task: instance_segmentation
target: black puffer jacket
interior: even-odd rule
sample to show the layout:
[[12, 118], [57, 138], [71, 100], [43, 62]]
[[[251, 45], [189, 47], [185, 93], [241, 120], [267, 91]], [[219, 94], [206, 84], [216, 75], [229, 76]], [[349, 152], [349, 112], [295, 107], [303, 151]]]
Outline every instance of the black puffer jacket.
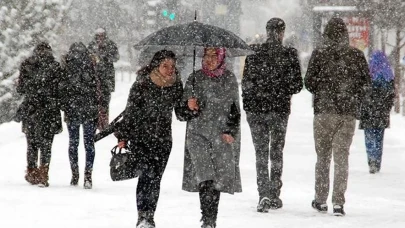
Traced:
[[62, 110], [65, 112], [66, 120], [78, 123], [82, 123], [86, 121], [96, 119], [98, 115], [98, 101], [97, 84], [95, 72], [89, 53], [84, 44], [80, 43], [74, 43], [70, 48], [69, 52], [66, 56], [66, 62], [64, 78], [61, 82], [60, 87], [61, 94], [64, 94], [61, 100], [62, 106]]
[[45, 56], [40, 56], [34, 53], [34, 55], [26, 60], [21, 64], [19, 82], [16, 89], [18, 93], [24, 96], [23, 101], [17, 112], [17, 119], [22, 121], [23, 133], [36, 134], [45, 137], [49, 137], [62, 131], [61, 115], [60, 108], [60, 99], [58, 87], [62, 72], [59, 64], [50, 53]]
[[160, 87], [153, 83], [148, 75], [141, 75], [131, 88], [124, 115], [117, 128], [116, 135], [120, 141], [130, 141], [131, 143], [144, 142], [148, 142], [153, 139], [157, 139], [161, 141], [172, 141], [172, 131], [171, 133], [172, 116], [173, 108], [179, 119], [184, 107], [181, 103], [183, 92], [183, 86], [180, 78], [177, 78], [175, 83], [171, 86], [164, 87]]
[[273, 112], [287, 115], [290, 114], [291, 99], [292, 95], [301, 91], [303, 84], [298, 57], [296, 49], [284, 47], [281, 43], [275, 39], [270, 39], [265, 43], [251, 46], [256, 53], [247, 57], [245, 63], [244, 71], [242, 81], [242, 93], [244, 110], [248, 112], [259, 113], [264, 113]]

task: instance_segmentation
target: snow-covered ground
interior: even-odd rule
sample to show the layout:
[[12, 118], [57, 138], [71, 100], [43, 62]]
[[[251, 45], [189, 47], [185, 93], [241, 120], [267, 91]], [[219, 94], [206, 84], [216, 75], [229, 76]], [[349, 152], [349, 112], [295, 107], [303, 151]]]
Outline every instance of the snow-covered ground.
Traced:
[[[284, 156], [285, 165], [283, 178], [284, 184], [281, 197], [284, 203], [283, 209], [264, 214], [256, 213], [258, 197], [256, 186], [255, 157], [249, 129], [244, 112], [242, 118], [242, 137], [241, 168], [243, 192], [235, 195], [222, 194], [221, 198], [217, 228], [267, 227], [288, 228], [300, 227], [324, 227], [333, 228], [337, 227], [398, 228], [405, 227], [405, 117], [393, 114], [391, 128], [386, 132], [382, 171], [375, 175], [370, 175], [367, 168], [363, 131], [357, 130], [351, 149], [349, 186], [347, 192], [346, 217], [334, 217], [331, 213], [319, 214], [311, 208], [310, 204], [314, 194], [314, 167], [316, 159], [313, 143], [311, 97], [307, 91], [303, 91], [298, 95], [294, 96], [288, 130]], [[118, 182], [111, 182], [109, 175], [110, 150], [117, 142], [112, 135], [96, 144], [96, 155], [93, 180], [95, 187], [91, 190], [82, 189], [83, 180], [81, 175], [79, 188], [69, 186], [71, 174], [68, 159], [68, 136], [66, 128], [55, 139], [50, 170], [50, 188], [42, 188], [30, 185], [23, 179], [26, 163], [26, 142], [19, 123], [8, 123], [0, 126], [0, 152], [1, 156], [0, 175], [0, 227], [27, 228], [105, 228], [110, 227], [128, 228], [135, 227], [137, 217], [135, 193], [137, 180]], [[198, 194], [181, 191], [185, 124], [177, 121], [173, 122], [174, 144], [171, 157], [163, 179], [161, 193], [155, 220], [158, 227], [172, 228], [185, 227], [201, 227]], [[118, 82], [117, 89], [113, 96], [111, 106], [111, 117], [115, 116], [124, 108], [130, 86], [130, 82]], [[84, 159], [84, 149], [81, 143], [79, 159], [83, 173]]]

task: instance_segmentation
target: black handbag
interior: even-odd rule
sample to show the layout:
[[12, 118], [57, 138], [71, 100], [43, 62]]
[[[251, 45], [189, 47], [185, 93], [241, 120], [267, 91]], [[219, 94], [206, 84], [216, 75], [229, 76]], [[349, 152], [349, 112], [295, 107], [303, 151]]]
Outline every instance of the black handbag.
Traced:
[[118, 148], [118, 146], [115, 146], [111, 151], [112, 157], [110, 163], [110, 175], [112, 180], [114, 181], [118, 181], [127, 180], [135, 178], [139, 176], [141, 172], [140, 168], [139, 159], [138, 160], [135, 153], [134, 153], [127, 147], [123, 153], [122, 148]]

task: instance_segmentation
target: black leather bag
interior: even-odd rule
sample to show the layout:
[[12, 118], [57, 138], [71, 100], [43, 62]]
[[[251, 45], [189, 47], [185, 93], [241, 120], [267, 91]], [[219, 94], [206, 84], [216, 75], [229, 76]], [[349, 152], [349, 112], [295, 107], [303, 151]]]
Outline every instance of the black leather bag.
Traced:
[[125, 150], [123, 153], [122, 148], [118, 148], [118, 146], [115, 146], [111, 151], [112, 157], [110, 163], [110, 175], [112, 180], [115, 181], [119, 181], [132, 179], [138, 177], [141, 173], [139, 161], [137, 158], [136, 154], [132, 152], [127, 148], [123, 149]]

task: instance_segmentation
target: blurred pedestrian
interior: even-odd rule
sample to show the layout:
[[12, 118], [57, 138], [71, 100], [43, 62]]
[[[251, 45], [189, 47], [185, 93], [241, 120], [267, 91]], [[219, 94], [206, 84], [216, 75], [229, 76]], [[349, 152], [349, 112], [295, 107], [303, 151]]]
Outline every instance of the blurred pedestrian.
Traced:
[[128, 148], [135, 153], [138, 158], [141, 173], [138, 180], [136, 196], [138, 212], [138, 217], [137, 228], [155, 228], [154, 216], [159, 198], [161, 180], [167, 164], [172, 147], [172, 128], [171, 130], [173, 108], [179, 119], [183, 89], [181, 78], [176, 68], [176, 57], [174, 53], [166, 50], [156, 52], [150, 63], [138, 71], [139, 76], [131, 88], [125, 112], [121, 121], [120, 121], [115, 134], [118, 139], [120, 148], [130, 147]]
[[[297, 50], [291, 47], [285, 47], [282, 43], [286, 26], [284, 21], [279, 18], [272, 18], [267, 22], [266, 29], [268, 38], [266, 42], [258, 45], [252, 45], [252, 48], [256, 53], [246, 58], [242, 82], [242, 89], [243, 105], [251, 132], [256, 155], [256, 160], [257, 182], [259, 197], [259, 201], [257, 207], [257, 212], [268, 212], [269, 209], [278, 209], [284, 206], [280, 198], [281, 190], [283, 184], [281, 179], [283, 168], [283, 152], [291, 104], [292, 95], [300, 92], [303, 86], [303, 84]], [[271, 162], [271, 170], [269, 176], [269, 158]]]
[[65, 119], [69, 133], [69, 159], [72, 172], [72, 176], [70, 184], [74, 186], [78, 185], [79, 178], [78, 149], [80, 139], [80, 126], [83, 126], [83, 136], [86, 153], [86, 159], [84, 177], [84, 188], [88, 189], [92, 189], [92, 173], [95, 154], [94, 137], [96, 131], [98, 116], [98, 104], [97, 82], [95, 72], [89, 52], [84, 44], [75, 42], [71, 45], [69, 51], [65, 57], [64, 73], [64, 77], [59, 88], [64, 96], [61, 98], [62, 109], [65, 115]]
[[191, 192], [199, 192], [200, 204], [202, 215], [203, 228], [215, 228], [217, 219], [219, 201], [221, 192], [231, 194], [242, 191], [239, 166], [240, 150], [240, 114], [238, 84], [235, 75], [227, 69], [225, 61], [226, 50], [223, 48], [205, 48], [202, 63], [202, 69], [197, 71], [189, 76], [185, 86], [183, 99], [184, 103], [187, 103], [188, 109], [198, 113], [187, 122], [185, 148], [184, 170], [183, 175], [183, 190]]
[[90, 53], [91, 53], [96, 70], [96, 74], [98, 78], [99, 82], [100, 96], [99, 119], [98, 128], [101, 132], [109, 123], [109, 106], [111, 98], [111, 93], [115, 91], [115, 71], [113, 63], [118, 61], [120, 57], [116, 43], [110, 40], [105, 29], [100, 28], [96, 30], [95, 39], [89, 43], [88, 48]]
[[[61, 117], [58, 86], [62, 71], [59, 64], [53, 56], [51, 46], [46, 42], [41, 42], [35, 48], [31, 57], [22, 62], [17, 87], [17, 92], [23, 96], [23, 102], [19, 107], [17, 113], [17, 120], [22, 122], [22, 131], [25, 133], [27, 141], [27, 169], [25, 177], [26, 181], [34, 185], [38, 184], [41, 187], [49, 187], [49, 170], [51, 158], [51, 152], [54, 136], [62, 131]], [[40, 161], [38, 166], [38, 156]]]
[[330, 164], [333, 154], [334, 166], [334, 176], [332, 200], [334, 216], [344, 216], [345, 193], [347, 189], [349, 166], [349, 152], [355, 130], [356, 118], [358, 119], [360, 114], [360, 103], [363, 102], [367, 89], [371, 86], [371, 80], [367, 63], [363, 52], [353, 47], [349, 47], [349, 34], [346, 26], [343, 20], [339, 18], [332, 18], [326, 25], [323, 35], [323, 46], [314, 50], [310, 60], [308, 70], [305, 77], [305, 86], [314, 96], [314, 121], [313, 125], [315, 148], [317, 155], [317, 160], [315, 170], [315, 198], [312, 202], [312, 207], [318, 211], [324, 213], [328, 211], [327, 201], [329, 190]]
[[395, 96], [394, 79], [394, 75], [390, 64], [384, 52], [380, 51], [375, 51], [370, 58], [369, 66], [372, 82], [372, 87], [362, 104], [361, 113], [360, 126], [359, 124], [360, 129], [364, 129], [366, 150], [368, 159], [369, 171], [372, 174], [376, 173], [380, 171], [383, 151], [384, 132], [385, 128], [389, 128], [390, 124], [390, 114], [394, 101]]

